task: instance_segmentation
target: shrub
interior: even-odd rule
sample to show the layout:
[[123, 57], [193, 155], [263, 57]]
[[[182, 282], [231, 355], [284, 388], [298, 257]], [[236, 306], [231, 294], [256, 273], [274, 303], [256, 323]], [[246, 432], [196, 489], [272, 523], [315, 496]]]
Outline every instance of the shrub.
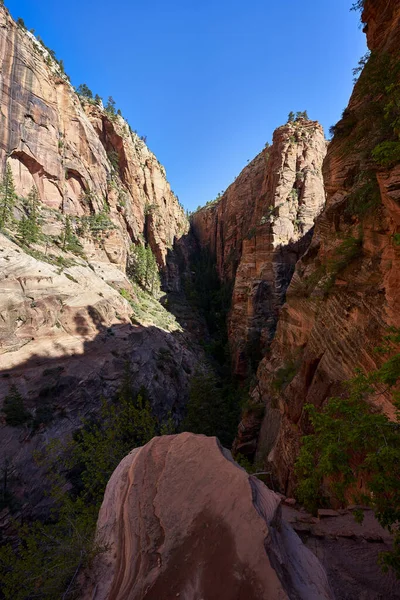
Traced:
[[25, 204], [25, 212], [18, 224], [18, 235], [23, 243], [29, 245], [38, 241], [41, 236], [41, 228], [40, 205], [38, 192], [36, 186], [33, 186], [30, 192], [27, 200]]
[[400, 141], [386, 141], [377, 145], [372, 151], [372, 156], [375, 161], [381, 166], [387, 168], [393, 167], [400, 162]]
[[[58, 444], [49, 445], [46, 449], [45, 456], [40, 459], [49, 472], [52, 484], [51, 494], [55, 507], [51, 519], [45, 524], [39, 521], [17, 527], [20, 542], [4, 545], [0, 548], [0, 577], [2, 584], [2, 597], [6, 600], [24, 600], [35, 597], [50, 600], [57, 598], [74, 598], [79, 596], [78, 574], [90, 565], [94, 557], [106, 549], [94, 541], [94, 536], [98, 512], [109, 477], [124, 456], [134, 448], [146, 444], [159, 430], [158, 424], [151, 412], [150, 405], [144, 390], [135, 395], [130, 374], [127, 370], [116, 401], [110, 404], [103, 402], [99, 418], [86, 420], [67, 447], [62, 447]], [[62, 474], [68, 469], [68, 482]]]
[[[304, 406], [313, 427], [313, 433], [302, 438], [302, 445], [296, 465], [296, 473], [298, 477], [297, 498], [310, 510], [315, 511], [319, 505], [327, 505], [334, 499], [344, 507], [350, 495], [355, 502], [372, 506], [381, 525], [395, 534], [394, 552], [385, 554], [380, 558], [384, 567], [392, 566], [400, 577], [400, 533], [398, 526], [400, 519], [400, 431], [399, 412], [395, 421], [391, 421], [365, 399], [373, 393], [392, 389], [395, 403], [399, 403], [398, 383], [400, 379], [400, 354], [395, 350], [400, 341], [400, 333], [396, 331], [387, 336], [384, 347], [377, 350], [388, 356], [382, 366], [368, 374], [360, 372], [346, 384], [348, 395], [330, 399], [320, 410], [311, 405]], [[363, 491], [356, 485], [362, 477]]]
[[293, 360], [293, 359], [289, 361], [275, 373], [272, 383], [272, 386], [275, 391], [281, 391], [285, 389], [294, 378], [297, 373], [299, 366], [298, 360]]
[[210, 436], [216, 436], [225, 447], [230, 447], [237, 432], [237, 425], [240, 419], [241, 393], [236, 386], [227, 384], [223, 385], [212, 371], [206, 373], [197, 371], [191, 380], [189, 398], [186, 416], [182, 424], [182, 430]]
[[31, 417], [30, 413], [25, 409], [23, 397], [22, 396], [15, 385], [12, 385], [4, 400], [2, 411], [4, 414], [8, 425], [17, 427], [26, 423]]
[[157, 295], [160, 289], [160, 280], [157, 262], [155, 257], [149, 245], [145, 246], [140, 244], [132, 247], [127, 264], [127, 275], [137, 283], [144, 289], [148, 291], [153, 295]]
[[380, 190], [376, 175], [373, 171], [364, 172], [359, 174], [353, 190], [348, 197], [345, 212], [348, 214], [363, 217], [378, 207], [381, 203], [381, 199]]

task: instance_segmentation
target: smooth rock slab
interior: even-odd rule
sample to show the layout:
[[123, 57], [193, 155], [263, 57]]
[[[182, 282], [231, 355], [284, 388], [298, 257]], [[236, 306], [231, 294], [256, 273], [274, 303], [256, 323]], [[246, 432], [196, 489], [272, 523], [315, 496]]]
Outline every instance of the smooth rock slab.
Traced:
[[184, 600], [283, 600], [289, 598], [312, 600], [332, 598], [325, 572], [315, 556], [306, 548], [290, 526], [281, 519], [280, 498], [257, 479], [250, 476], [231, 459], [230, 453], [221, 448], [216, 438], [184, 433], [179, 435], [155, 438], [144, 447], [132, 451], [119, 465], [108, 483], [98, 522], [98, 540], [108, 545], [107, 552], [99, 556], [85, 579], [82, 598], [94, 600], [171, 600], [177, 598]]

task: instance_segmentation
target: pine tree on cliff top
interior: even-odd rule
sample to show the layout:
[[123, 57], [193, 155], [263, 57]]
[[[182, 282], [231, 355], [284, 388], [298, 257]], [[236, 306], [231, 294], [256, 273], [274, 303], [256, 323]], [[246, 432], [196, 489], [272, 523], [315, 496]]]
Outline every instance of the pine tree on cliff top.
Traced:
[[15, 192], [15, 187], [12, 173], [11, 168], [8, 163], [6, 169], [0, 188], [0, 229], [2, 229], [12, 220], [13, 212], [17, 196]]

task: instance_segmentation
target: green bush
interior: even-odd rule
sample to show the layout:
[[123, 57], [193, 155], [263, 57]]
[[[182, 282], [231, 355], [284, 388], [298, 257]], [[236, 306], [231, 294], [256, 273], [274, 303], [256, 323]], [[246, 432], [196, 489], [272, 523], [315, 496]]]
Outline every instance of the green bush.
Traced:
[[294, 378], [297, 373], [299, 366], [299, 361], [293, 359], [289, 361], [275, 373], [272, 383], [272, 386], [275, 391], [281, 391], [285, 389]]
[[4, 400], [2, 411], [4, 414], [8, 425], [17, 427], [26, 423], [31, 417], [30, 413], [25, 409], [23, 397], [22, 396], [15, 385], [12, 385]]
[[18, 235], [23, 244], [29, 245], [38, 242], [41, 237], [41, 228], [40, 205], [38, 192], [36, 186], [33, 186], [25, 203], [24, 210], [25, 214], [22, 217], [18, 224]]
[[[315, 511], [319, 506], [328, 505], [334, 500], [344, 507], [351, 495], [355, 504], [366, 504], [374, 508], [378, 521], [395, 535], [395, 544], [393, 552], [384, 554], [380, 559], [384, 567], [392, 566], [400, 577], [400, 532], [397, 526], [400, 521], [400, 430], [399, 411], [395, 421], [391, 421], [365, 399], [372, 394], [392, 388], [395, 402], [399, 406], [400, 355], [396, 350], [400, 341], [400, 334], [396, 331], [386, 338], [386, 344], [378, 350], [386, 356], [386, 360], [380, 368], [368, 374], [360, 372], [347, 383], [348, 394], [341, 397], [332, 398], [319, 410], [310, 404], [305, 406], [314, 432], [302, 438], [302, 445], [296, 465], [296, 473], [298, 478], [297, 497], [309, 510]], [[365, 489], [360, 492], [357, 483], [362, 478]]]
[[376, 175], [374, 172], [367, 171], [367, 172], [364, 171], [359, 174], [353, 190], [347, 198], [346, 213], [351, 215], [355, 215], [362, 218], [376, 209], [381, 203], [381, 199], [380, 190]]
[[209, 373], [196, 372], [191, 381], [189, 398], [186, 416], [181, 426], [182, 430], [205, 435], [218, 437], [223, 446], [230, 447], [237, 432], [237, 426], [240, 419], [241, 402], [243, 393], [238, 387], [231, 383], [222, 382], [210, 369]]
[[386, 141], [377, 145], [372, 151], [372, 156], [376, 163], [385, 168], [389, 168], [394, 166], [400, 162], [400, 141]]
[[[134, 394], [130, 375], [127, 371], [116, 401], [110, 404], [103, 401], [100, 417], [85, 421], [81, 429], [66, 448], [54, 443], [47, 448], [41, 460], [48, 469], [51, 477], [51, 496], [55, 505], [51, 518], [45, 523], [35, 521], [18, 527], [19, 543], [7, 544], [0, 547], [0, 575], [2, 597], [6, 600], [26, 600], [30, 598], [40, 598], [44, 600], [75, 598], [79, 596], [78, 576], [91, 562], [98, 553], [106, 549], [95, 542], [94, 537], [97, 516], [106, 485], [112, 473], [123, 457], [135, 447], [146, 444], [160, 429], [152, 413], [144, 389], [138, 394]], [[69, 485], [63, 475], [67, 470]]]
[[149, 245], [145, 246], [140, 244], [136, 246], [132, 245], [130, 254], [127, 263], [127, 275], [145, 290], [155, 296], [159, 293], [160, 287], [160, 280], [157, 262], [155, 257]]

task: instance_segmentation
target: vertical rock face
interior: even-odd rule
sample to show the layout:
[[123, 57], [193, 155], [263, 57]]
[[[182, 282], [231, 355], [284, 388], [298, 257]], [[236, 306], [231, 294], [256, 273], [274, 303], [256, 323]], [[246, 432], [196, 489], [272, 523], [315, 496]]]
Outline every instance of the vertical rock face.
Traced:
[[12, 169], [18, 194], [26, 197], [33, 184], [37, 186], [43, 204], [64, 214], [80, 216], [99, 213], [106, 208], [116, 227], [102, 245], [87, 242], [85, 249], [87, 256], [114, 263], [124, 269], [129, 244], [145, 234], [160, 265], [164, 264], [167, 248], [172, 246], [175, 237], [184, 233], [188, 226], [184, 213], [166, 180], [165, 171], [156, 158], [120, 116], [113, 117], [96, 104], [78, 97], [66, 77], [41, 43], [30, 33], [15, 24], [4, 7], [0, 7], [1, 117], [0, 142], [0, 174], [4, 171], [6, 160]]
[[[24, 213], [24, 201], [34, 184], [39, 192], [43, 237], [28, 247], [18, 234], [16, 223], [10, 222], [8, 231], [0, 234], [0, 426], [1, 432], [0, 469], [7, 460], [12, 461], [18, 483], [15, 493], [26, 514], [43, 499], [43, 479], [33, 460], [33, 453], [55, 438], [62, 439], [80, 426], [84, 417], [98, 409], [100, 397], [112, 398], [120, 386], [125, 367], [129, 364], [136, 390], [142, 385], [148, 390], [155, 413], [161, 418], [170, 411], [179, 417], [188, 395], [189, 379], [200, 358], [175, 319], [153, 298], [131, 282], [125, 274], [128, 253], [132, 243], [149, 243], [161, 269], [173, 242], [188, 231], [188, 221], [166, 178], [165, 170], [143, 141], [130, 128], [122, 117], [104, 110], [101, 104], [78, 96], [46, 48], [30, 33], [16, 24], [2, 5], [0, 11], [0, 178], [11, 167], [18, 197], [13, 216], [18, 222]], [[31, 419], [22, 429], [8, 425], [1, 409], [13, 385], [18, 388]], [[68, 248], [63, 240], [68, 222], [71, 226], [74, 249]], [[41, 422], [43, 411], [47, 413], [46, 422]]]
[[239, 375], [247, 376], [249, 355], [263, 353], [273, 338], [279, 313], [298, 258], [304, 253], [310, 242], [314, 220], [324, 207], [325, 197], [322, 176], [322, 162], [326, 153], [326, 143], [321, 126], [316, 122], [300, 119], [277, 129], [274, 134], [272, 146], [265, 149], [247, 166], [218, 202], [195, 213], [192, 223], [194, 232], [201, 244], [215, 254], [219, 274], [222, 279], [234, 281], [232, 308], [229, 320], [229, 336], [233, 352], [234, 370]]
[[83, 598], [126, 600], [171, 600], [178, 597], [188, 600], [217, 598], [221, 600], [283, 600], [287, 599], [320, 600], [333, 598], [325, 573], [317, 558], [308, 550], [281, 517], [280, 498], [255, 478], [251, 477], [230, 458], [229, 453], [221, 448], [215, 438], [185, 434], [155, 438], [144, 447], [133, 450], [119, 465], [108, 483], [98, 522], [98, 541], [107, 546], [107, 551], [96, 559], [87, 576]]
[[[399, 87], [398, 62], [400, 43], [400, 8], [397, 1], [366, 0], [363, 17], [372, 54], [371, 58], [361, 75], [342, 120], [335, 127], [335, 134], [324, 163], [324, 176], [327, 195], [327, 205], [317, 222], [311, 246], [298, 264], [287, 294], [287, 302], [282, 310], [270, 357], [263, 360], [258, 370], [259, 383], [253, 397], [262, 399], [267, 408], [258, 446], [259, 458], [273, 463], [281, 488], [292, 491], [294, 484], [293, 465], [298, 451], [299, 441], [307, 426], [303, 407], [307, 402], [318, 406], [341, 389], [340, 383], [353, 375], [356, 367], [368, 371], [379, 366], [380, 357], [373, 351], [391, 326], [400, 327], [400, 301], [398, 292], [400, 281], [400, 249], [397, 238], [400, 228], [400, 165], [394, 160], [384, 166], [373, 159], [373, 151], [378, 144], [392, 139], [389, 124], [385, 116], [386, 104]], [[388, 415], [393, 415], [393, 406], [388, 392], [372, 398]], [[389, 100], [382, 94], [387, 86], [392, 86]]]
[[267, 153], [268, 161], [264, 179], [252, 215], [249, 233], [243, 238], [241, 257], [236, 273], [229, 324], [229, 335], [233, 351], [235, 373], [246, 376], [248, 355], [265, 353], [274, 335], [279, 313], [298, 258], [304, 253], [310, 242], [314, 221], [324, 207], [325, 199], [321, 168], [326, 152], [326, 144], [322, 128], [315, 122], [300, 120], [275, 130], [272, 147]]

